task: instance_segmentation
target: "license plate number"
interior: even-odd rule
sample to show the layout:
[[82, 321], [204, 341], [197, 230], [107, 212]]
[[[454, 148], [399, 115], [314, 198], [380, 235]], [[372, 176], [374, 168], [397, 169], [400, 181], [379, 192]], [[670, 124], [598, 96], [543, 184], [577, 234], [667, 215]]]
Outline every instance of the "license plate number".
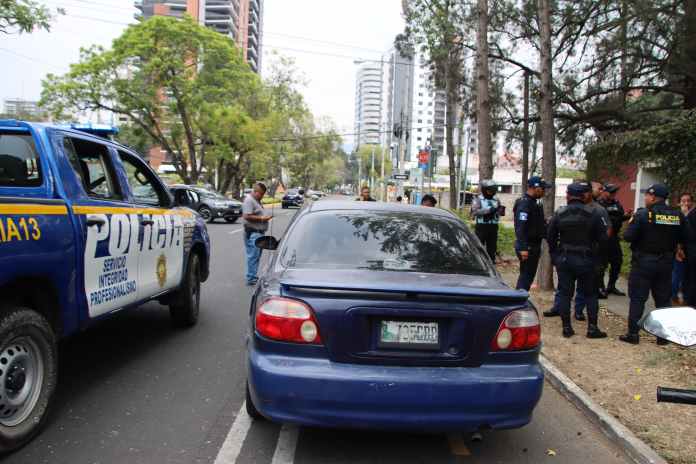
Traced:
[[387, 321], [389, 320], [382, 320], [380, 330], [380, 345], [387, 347], [406, 347], [437, 348], [439, 345], [439, 327], [437, 322]]

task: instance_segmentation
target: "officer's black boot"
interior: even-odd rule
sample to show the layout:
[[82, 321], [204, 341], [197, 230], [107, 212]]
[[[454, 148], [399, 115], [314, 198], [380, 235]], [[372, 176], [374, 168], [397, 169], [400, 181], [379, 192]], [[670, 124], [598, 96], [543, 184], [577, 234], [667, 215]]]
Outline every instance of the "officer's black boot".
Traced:
[[639, 334], [628, 333], [619, 337], [619, 340], [630, 344], [637, 345], [638, 345], [640, 341]]
[[564, 315], [560, 317], [562, 317], [562, 321], [563, 327], [562, 334], [564, 338], [568, 338], [572, 337], [575, 333], [572, 327], [569, 314], [568, 316]]
[[597, 339], [606, 338], [607, 334], [599, 329], [595, 322], [595, 324], [590, 323], [588, 326], [587, 334], [587, 338], [593, 339]]

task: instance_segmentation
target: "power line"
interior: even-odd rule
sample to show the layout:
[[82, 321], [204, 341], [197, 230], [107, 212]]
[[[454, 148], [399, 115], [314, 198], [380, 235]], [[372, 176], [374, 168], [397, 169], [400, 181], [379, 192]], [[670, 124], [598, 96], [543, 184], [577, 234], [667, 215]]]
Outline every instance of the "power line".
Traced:
[[[272, 142], [287, 142], [311, 139], [318, 139], [333, 136], [345, 137], [352, 136], [371, 135], [392, 133], [392, 130], [385, 130], [381, 131], [377, 130], [378, 131], [365, 131], [348, 133], [328, 134], [312, 136], [303, 136], [288, 138], [269, 139]], [[447, 127], [447, 124], [433, 124], [435, 125], [417, 126], [411, 127], [411, 132], [418, 129], [443, 129]]]
[[57, 64], [51, 63], [32, 57], [4, 48], [0, 47], [0, 51], [2, 51], [30, 61], [50, 66], [56, 69], [64, 70], [64, 67], [58, 66]]

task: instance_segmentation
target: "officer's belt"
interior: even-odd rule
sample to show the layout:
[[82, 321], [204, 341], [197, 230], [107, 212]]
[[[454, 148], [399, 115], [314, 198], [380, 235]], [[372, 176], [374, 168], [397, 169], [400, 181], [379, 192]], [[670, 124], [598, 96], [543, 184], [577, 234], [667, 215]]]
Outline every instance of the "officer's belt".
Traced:
[[672, 258], [675, 253], [674, 251], [658, 252], [650, 252], [638, 250], [633, 252], [633, 254], [638, 256], [642, 255], [646, 256], [659, 258], [664, 257], [668, 257]]
[[561, 251], [565, 253], [578, 254], [589, 255], [593, 254], [592, 248], [588, 246], [572, 245], [565, 244], [560, 247]]

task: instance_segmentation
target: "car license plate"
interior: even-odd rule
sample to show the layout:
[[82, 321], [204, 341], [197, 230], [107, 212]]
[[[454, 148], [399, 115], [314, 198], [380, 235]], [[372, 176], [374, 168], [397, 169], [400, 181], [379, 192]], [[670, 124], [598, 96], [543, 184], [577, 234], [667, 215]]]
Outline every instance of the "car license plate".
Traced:
[[439, 327], [437, 322], [390, 321], [388, 320], [382, 320], [380, 330], [380, 346], [387, 347], [420, 348], [439, 348]]

